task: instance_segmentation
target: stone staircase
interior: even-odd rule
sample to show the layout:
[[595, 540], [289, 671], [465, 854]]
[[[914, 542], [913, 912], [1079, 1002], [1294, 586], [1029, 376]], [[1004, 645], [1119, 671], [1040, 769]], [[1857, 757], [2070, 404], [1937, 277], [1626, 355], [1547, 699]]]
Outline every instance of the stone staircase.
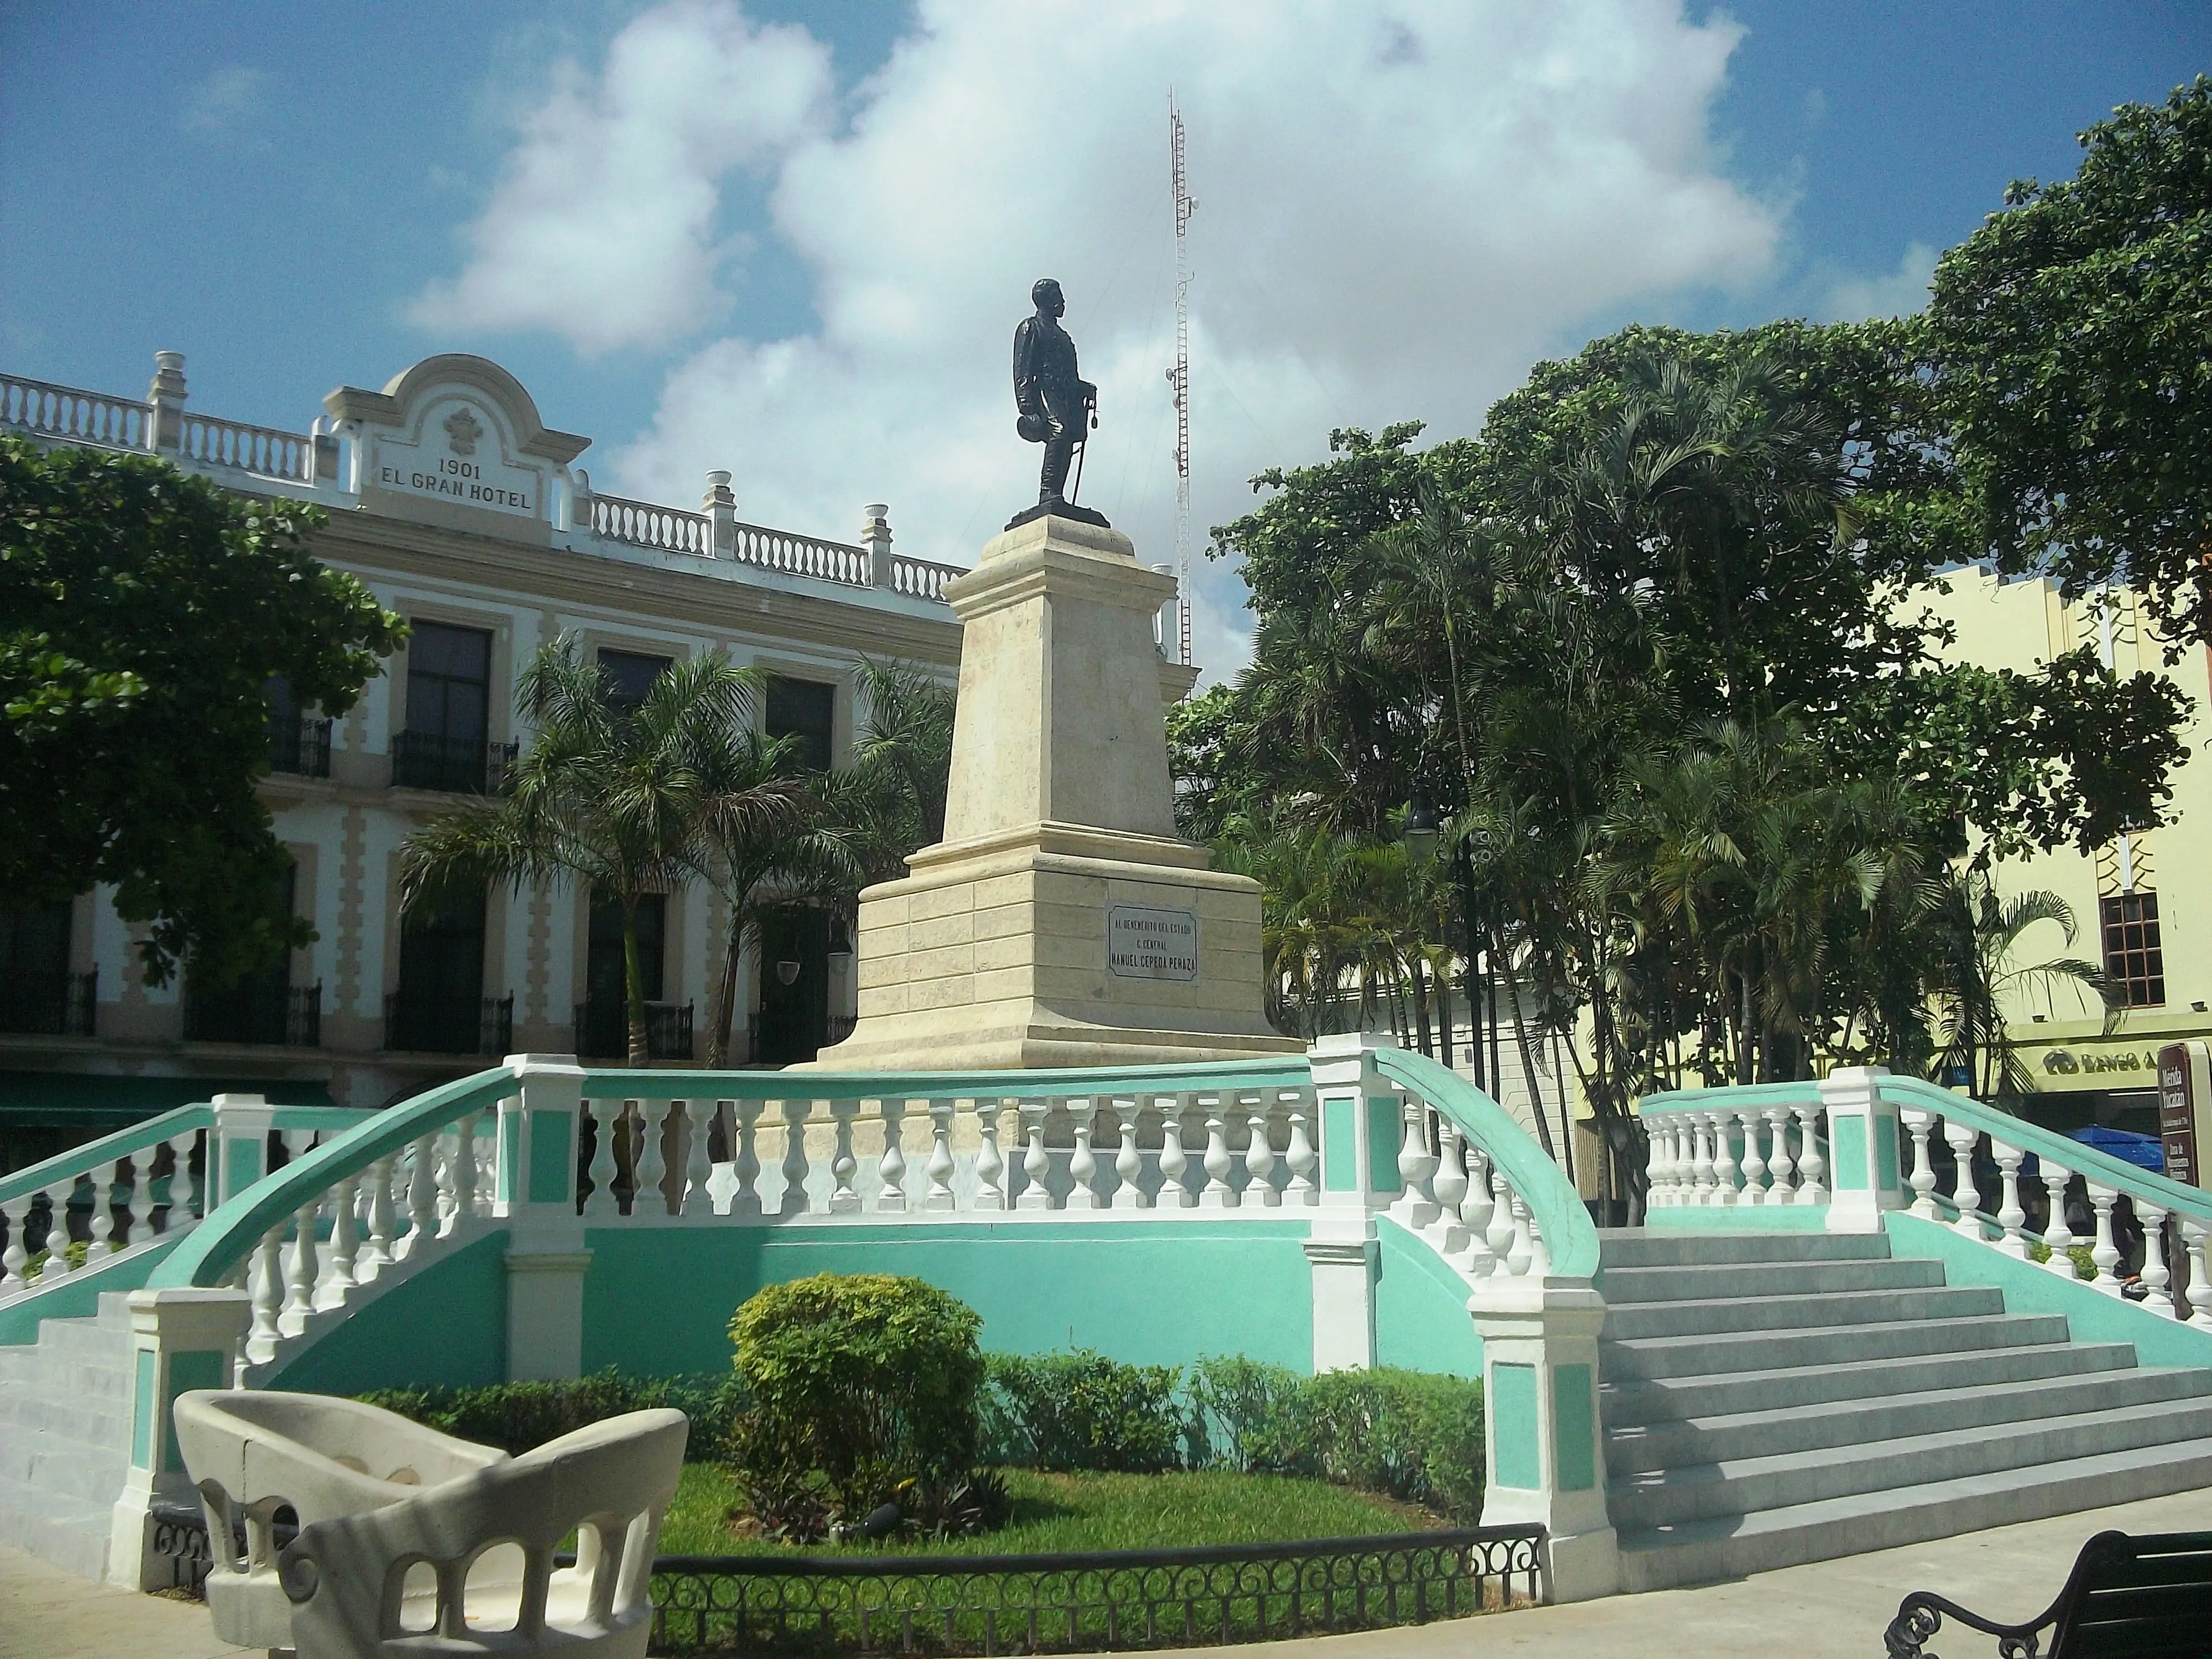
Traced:
[[96, 1317], [42, 1321], [37, 1345], [0, 1346], [0, 1544], [18, 1547], [82, 1577], [97, 1580], [106, 1576], [115, 1502], [129, 1472], [133, 1347], [126, 1295], [103, 1294]]
[[1620, 1547], [1624, 1589], [1639, 1590], [1707, 1582], [2212, 1484], [2212, 1370], [2140, 1368], [2130, 1344], [2073, 1342], [2064, 1317], [2008, 1313], [1998, 1289], [1948, 1286], [1941, 1261], [1892, 1258], [1887, 1237], [1790, 1231], [1702, 1234], [1637, 1230], [1602, 1235], [1601, 1287], [1609, 1307], [1600, 1349], [1609, 1508]]

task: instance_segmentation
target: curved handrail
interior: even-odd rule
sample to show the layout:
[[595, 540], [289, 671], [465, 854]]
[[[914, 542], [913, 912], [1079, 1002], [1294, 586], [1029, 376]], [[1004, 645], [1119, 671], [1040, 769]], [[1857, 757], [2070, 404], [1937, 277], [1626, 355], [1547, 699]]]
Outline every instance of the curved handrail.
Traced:
[[1818, 1098], [1818, 1083], [1808, 1079], [1753, 1085], [1729, 1085], [1657, 1091], [1639, 1098], [1635, 1106], [1639, 1115], [1655, 1110], [1693, 1109], [1709, 1101], [1738, 1103], [1754, 1102], [1809, 1102]]
[[1557, 1165], [1528, 1135], [1519, 1121], [1481, 1091], [1432, 1060], [1409, 1051], [1387, 1047], [1374, 1052], [1375, 1066], [1384, 1075], [1402, 1085], [1446, 1116], [1485, 1152], [1530, 1207], [1542, 1237], [1553, 1277], [1592, 1279], [1600, 1267], [1598, 1231], [1580, 1197]]
[[786, 1071], [629, 1070], [618, 1068], [585, 1068], [582, 1091], [586, 1097], [641, 1100], [814, 1100], [1012, 1097], [1024, 1096], [1202, 1091], [1214, 1088], [1310, 1087], [1312, 1075], [1307, 1055], [1297, 1054], [1249, 1060], [1091, 1068], [895, 1073]]
[[382, 1112], [285, 1165], [283, 1169], [247, 1188], [210, 1214], [150, 1276], [149, 1288], [213, 1287], [221, 1285], [273, 1227], [343, 1180], [425, 1134], [442, 1130], [456, 1118], [517, 1091], [513, 1073], [503, 1066], [453, 1081]]
[[1892, 1074], [1880, 1079], [1881, 1097], [1964, 1121], [1979, 1130], [1990, 1133], [2008, 1145], [2032, 1153], [2103, 1186], [2155, 1200], [2161, 1207], [2212, 1223], [2212, 1194], [2176, 1182], [2064, 1135], [2000, 1110], [1972, 1097], [1914, 1078]]
[[178, 1134], [213, 1127], [215, 1121], [211, 1107], [204, 1103], [180, 1106], [0, 1176], [0, 1205], [33, 1195], [60, 1181], [81, 1176], [106, 1164], [157, 1148]]

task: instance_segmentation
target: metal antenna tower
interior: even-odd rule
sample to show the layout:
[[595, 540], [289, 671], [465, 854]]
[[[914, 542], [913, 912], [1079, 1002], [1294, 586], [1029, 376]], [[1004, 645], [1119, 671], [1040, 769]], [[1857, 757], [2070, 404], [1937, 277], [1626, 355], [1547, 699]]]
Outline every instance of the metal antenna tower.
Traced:
[[1176, 420], [1176, 463], [1177, 477], [1176, 545], [1178, 661], [1188, 665], [1192, 660], [1189, 536], [1191, 460], [1189, 428], [1188, 291], [1190, 278], [1187, 249], [1187, 226], [1196, 205], [1188, 191], [1184, 125], [1171, 88], [1169, 94], [1171, 185], [1173, 192], [1176, 261], [1175, 316], [1176, 359], [1167, 376], [1172, 388]]

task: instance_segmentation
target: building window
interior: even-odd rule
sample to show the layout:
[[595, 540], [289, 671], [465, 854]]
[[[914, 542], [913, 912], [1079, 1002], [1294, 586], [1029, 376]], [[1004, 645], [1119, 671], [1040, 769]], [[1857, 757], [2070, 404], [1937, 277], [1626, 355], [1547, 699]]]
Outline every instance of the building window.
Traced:
[[488, 632], [416, 620], [409, 648], [405, 727], [393, 738], [393, 782], [404, 787], [476, 793], [494, 788], [514, 746], [491, 746], [488, 741], [491, 638]]
[[67, 901], [0, 907], [0, 1032], [50, 1036], [92, 1036], [96, 975], [70, 973], [72, 904]]
[[671, 665], [671, 658], [602, 648], [598, 653], [599, 668], [608, 688], [610, 703], [623, 713], [634, 712], [643, 702], [660, 674]]
[[829, 771], [833, 760], [833, 730], [836, 685], [775, 676], [769, 680], [766, 702], [766, 731], [770, 738], [793, 738], [800, 765], [808, 771]]
[[287, 676], [271, 676], [264, 686], [270, 709], [268, 728], [271, 771], [314, 777], [329, 776], [331, 720], [305, 715], [292, 694]]
[[420, 906], [404, 919], [400, 932], [398, 988], [387, 998], [386, 1048], [407, 1051], [456, 1054], [483, 1053], [484, 1026], [491, 1014], [483, 994], [486, 913], [485, 897], [477, 894], [434, 907]]
[[2161, 1006], [2166, 1000], [2158, 897], [2154, 891], [2141, 890], [2100, 898], [2100, 903], [2105, 969], [2112, 988], [2124, 1006]]
[[[320, 986], [296, 987], [290, 982], [291, 952], [288, 950], [264, 966], [228, 986], [209, 986], [188, 972], [184, 1002], [185, 1036], [189, 1041], [310, 1047], [319, 1046]], [[289, 867], [284, 877], [283, 907], [287, 914], [297, 915], [297, 865]]]
[[[598, 1058], [628, 1054], [629, 1028], [620, 902], [601, 895], [593, 899], [588, 921], [585, 1000], [577, 1008], [575, 1038], [580, 1054]], [[641, 994], [646, 1008], [647, 1054], [653, 1059], [691, 1059], [691, 1008], [664, 1001], [667, 924], [666, 898], [649, 894], [638, 900], [635, 919]]]

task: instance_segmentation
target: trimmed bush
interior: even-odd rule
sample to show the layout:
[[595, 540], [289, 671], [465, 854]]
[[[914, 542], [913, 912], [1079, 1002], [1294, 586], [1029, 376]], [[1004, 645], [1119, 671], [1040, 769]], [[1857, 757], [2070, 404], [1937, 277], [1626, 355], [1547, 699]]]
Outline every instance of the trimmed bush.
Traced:
[[656, 1378], [630, 1377], [611, 1367], [580, 1378], [562, 1381], [516, 1382], [478, 1387], [376, 1390], [356, 1397], [464, 1440], [495, 1446], [518, 1455], [590, 1423], [639, 1410], [672, 1407], [684, 1412], [690, 1421], [686, 1461], [714, 1462], [725, 1456], [731, 1428], [746, 1402], [737, 1380], [705, 1374]]
[[[1052, 1470], [1088, 1470], [1152, 1473], [1183, 1467], [1188, 1413], [1176, 1398], [1181, 1374], [1176, 1367], [1127, 1365], [1088, 1349], [1037, 1357], [999, 1353], [986, 1355], [988, 1385], [981, 1401], [983, 1461]], [[1194, 1464], [1206, 1461], [1202, 1444], [1195, 1449]]]
[[740, 1307], [730, 1323], [736, 1373], [751, 1403], [732, 1428], [731, 1461], [757, 1516], [769, 1531], [812, 1536], [834, 1521], [852, 1523], [915, 1488], [945, 1486], [966, 1476], [975, 1459], [979, 1431], [977, 1397], [984, 1377], [978, 1316], [959, 1300], [920, 1279], [887, 1274], [824, 1275], [764, 1287]]

